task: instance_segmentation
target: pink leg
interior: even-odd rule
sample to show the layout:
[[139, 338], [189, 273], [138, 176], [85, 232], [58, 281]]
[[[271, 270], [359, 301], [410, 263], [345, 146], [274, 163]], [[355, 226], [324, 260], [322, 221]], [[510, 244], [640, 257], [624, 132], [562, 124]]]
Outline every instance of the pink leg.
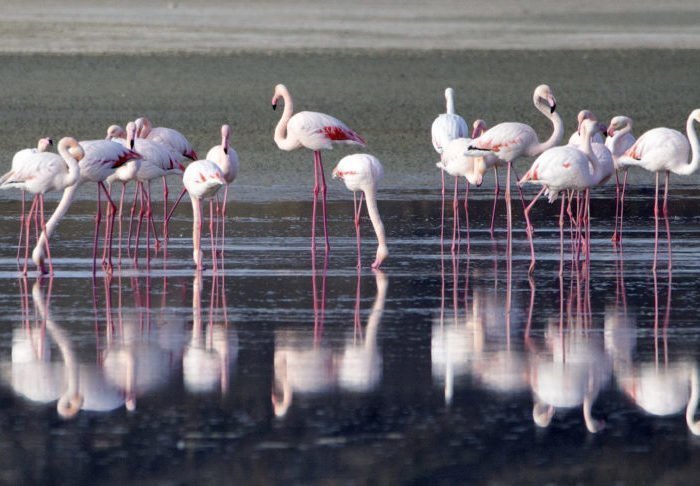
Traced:
[[508, 162], [507, 165], [506, 186], [505, 191], [505, 197], [507, 217], [507, 238], [512, 238], [512, 213], [511, 194], [510, 190], [511, 180], [511, 162]]
[[209, 209], [210, 217], [209, 225], [210, 235], [210, 240], [212, 256], [212, 264], [213, 272], [217, 272], [217, 257], [216, 240], [214, 232], [214, 206], [213, 199], [210, 199]]
[[106, 222], [109, 228], [107, 241], [105, 243], [108, 247], [108, 253], [107, 251], [108, 259], [106, 269], [110, 275], [113, 271], [112, 254], [112, 244], [114, 224], [114, 217], [116, 213], [116, 206], [112, 200], [110, 195], [106, 187], [103, 182], [97, 183], [103, 191], [107, 199], [108, 215], [111, 215]]
[[122, 188], [120, 196], [120, 200], [118, 214], [118, 264], [121, 265], [122, 251], [122, 227], [123, 205], [125, 193], [126, 183], [122, 182]]
[[451, 251], [454, 253], [461, 239], [460, 234], [459, 216], [458, 197], [458, 179], [456, 176], [454, 179], [453, 210], [453, 233]]
[[139, 213], [139, 217], [136, 230], [135, 242], [134, 257], [134, 263], [137, 264], [138, 262], [139, 248], [140, 233], [142, 222], [146, 212], [145, 206], [144, 195], [145, 190], [142, 183], [139, 183], [138, 189], [140, 206]]
[[[168, 211], [167, 212], [168, 194], [169, 196], [167, 183], [166, 176], [162, 176], [163, 186], [163, 195], [164, 203], [163, 212], [164, 216], [163, 231], [162, 236], [164, 241], [167, 241], [168, 237], [169, 237], [168, 232], [168, 217], [167, 219]], [[158, 242], [157, 237], [155, 242]], [[155, 229], [154, 231], [154, 237], [155, 235]], [[155, 244], [158, 246], [158, 243]]]
[[316, 246], [316, 238], [315, 233], [316, 217], [317, 203], [319, 191], [318, 158], [319, 154], [318, 151], [314, 151], [314, 175], [315, 177], [313, 191], [312, 219], [311, 242], [311, 248], [312, 252], [315, 252]]
[[20, 220], [20, 224], [19, 239], [18, 243], [16, 259], [19, 266], [19, 262], [21, 253], [24, 229], [25, 211], [25, 192], [26, 191], [22, 190], [22, 196]]
[[668, 216], [668, 195], [669, 179], [670, 175], [669, 171], [665, 171], [665, 177], [664, 200], [662, 210], [665, 221], [667, 237], [668, 257], [668, 271], [670, 272], [672, 268], [672, 245], [670, 229], [670, 224]]
[[27, 274], [27, 270], [29, 255], [29, 236], [32, 218], [36, 210], [37, 202], [37, 196], [34, 196], [32, 202], [31, 206], [24, 223], [25, 225], [25, 260], [23, 270], [23, 274], [26, 275]]
[[174, 211], [180, 202], [182, 198], [187, 192], [188, 191], [184, 188], [183, 188], [175, 203], [171, 209], [166, 219], [169, 225], [169, 220], [170, 220], [174, 212]]
[[353, 192], [354, 215], [354, 222], [356, 231], [357, 255], [357, 269], [361, 268], [361, 247], [360, 224], [360, 220], [361, 210], [363, 199], [364, 193], [361, 193], [359, 204], [357, 204], [356, 199], [356, 194], [357, 193]]
[[96, 261], [97, 249], [99, 234], [99, 229], [101, 221], [102, 216], [101, 211], [101, 197], [100, 188], [98, 184], [97, 191], [97, 210], [95, 218], [95, 228], [93, 248], [93, 275], [97, 274], [96, 273]]
[[[147, 268], [150, 268], [151, 253], [150, 238], [151, 230], [153, 226], [152, 214], [152, 210], [150, 204], [150, 197], [151, 181], [149, 180], [146, 185], [143, 189], [144, 192], [142, 196], [145, 201], [146, 211], [145, 210], [146, 226], [146, 256]], [[155, 237], [155, 230], [154, 235]]]
[[228, 184], [226, 184], [224, 188], [224, 192], [223, 201], [221, 208], [221, 244], [220, 251], [222, 259], [222, 266], [223, 264], [223, 254], [225, 247], [225, 230], [226, 212], [227, 204]]
[[202, 219], [201, 201], [195, 198], [191, 198], [193, 211], [193, 256], [197, 271], [202, 271], [201, 242]]
[[531, 263], [528, 272], [530, 275], [533, 271], [535, 266], [535, 260], [534, 243], [533, 238], [534, 230], [532, 226], [530, 221], [529, 214], [532, 208], [541, 195], [543, 194], [546, 188], [543, 186], [536, 196], [531, 202], [524, 210], [524, 214], [526, 221], [526, 231], [528, 235], [530, 245], [531, 255]]
[[[110, 228], [109, 224], [105, 225], [104, 241], [103, 248], [102, 262], [103, 268], [107, 259], [107, 246], [106, 242], [109, 241], [110, 236], [109, 232]], [[111, 207], [107, 204], [106, 212], [107, 222], [110, 218]], [[110, 184], [108, 192], [111, 196], [111, 184]]]
[[618, 243], [621, 247], [622, 244], [622, 236], [623, 216], [624, 206], [625, 194], [626, 184], [628, 172], [629, 171], [625, 170], [622, 186], [620, 198], [620, 217], [619, 222]]
[[500, 186], [498, 178], [498, 171], [496, 166], [494, 166], [495, 186], [493, 207], [492, 210], [492, 214], [490, 232], [492, 238], [494, 237], [495, 217], [496, 215], [497, 203], [500, 191]]
[[654, 213], [655, 232], [654, 235], [655, 236], [654, 243], [654, 254], [652, 270], [655, 274], [656, 270], [657, 259], [658, 247], [658, 221], [659, 211], [658, 202], [659, 178], [659, 174], [657, 171], [655, 174], [656, 179], [655, 190]]
[[440, 240], [441, 248], [445, 247], [444, 246], [444, 224], [445, 202], [445, 172], [441, 169], [441, 178], [442, 182], [441, 195], [441, 225]]
[[[47, 236], [46, 230], [46, 226], [44, 208], [44, 201], [43, 194], [39, 194], [40, 214], [42, 232]], [[45, 244], [49, 266], [49, 275], [53, 276], [54, 274], [50, 249], [48, 235], [45, 239]]]
[[619, 241], [618, 232], [617, 234], [619, 217], [620, 197], [620, 187], [619, 174], [617, 170], [615, 171], [616, 187], [616, 203], [615, 210], [614, 229], [613, 234], [611, 239], [615, 247]]
[[469, 187], [469, 183], [465, 178], [465, 194], [464, 205], [465, 215], [467, 246], [467, 253], [470, 254], [470, 231], [469, 216], [468, 205]]
[[564, 217], [565, 207], [565, 203], [566, 195], [564, 191], [562, 191], [561, 196], [561, 205], [559, 221], [560, 235], [560, 265], [559, 274], [560, 280], [563, 276], [563, 258], [564, 254], [563, 239]]
[[330, 250], [329, 237], [328, 231], [327, 216], [327, 188], [325, 178], [322, 162], [321, 152], [319, 150], [318, 155], [318, 159], [319, 171], [321, 179], [321, 188], [323, 208], [324, 238], [325, 236], [325, 251], [327, 254]]
[[133, 222], [136, 209], [137, 199], [140, 193], [141, 182], [137, 180], [132, 205], [130, 211], [130, 216], [128, 233], [127, 248], [127, 255], [131, 257], [131, 249], [132, 233], [133, 235], [132, 228]]
[[518, 190], [519, 196], [522, 205], [523, 211], [525, 208], [525, 203], [523, 195], [521, 186], [517, 183], [520, 179], [515, 169], [515, 167], [512, 167], [513, 175], [515, 176], [516, 184], [516, 186]]

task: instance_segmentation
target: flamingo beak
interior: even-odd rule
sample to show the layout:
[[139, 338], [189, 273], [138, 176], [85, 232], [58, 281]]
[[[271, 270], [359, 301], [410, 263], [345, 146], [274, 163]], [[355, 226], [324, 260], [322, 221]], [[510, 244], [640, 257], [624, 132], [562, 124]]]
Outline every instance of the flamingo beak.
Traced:
[[607, 135], [611, 137], [614, 135], [615, 131], [615, 127], [612, 125], [608, 128], [607, 133]]
[[224, 154], [228, 155], [228, 148], [226, 147], [224, 147]]
[[54, 142], [52, 138], [48, 138], [47, 141], [49, 146], [53, 146], [54, 144]]
[[554, 97], [554, 96], [549, 95], [547, 98], [548, 103], [550, 106], [550, 113], [554, 113], [556, 109], [556, 100]]
[[274, 102], [272, 104], [272, 109], [275, 110], [276, 110], [277, 104], [278, 103]]

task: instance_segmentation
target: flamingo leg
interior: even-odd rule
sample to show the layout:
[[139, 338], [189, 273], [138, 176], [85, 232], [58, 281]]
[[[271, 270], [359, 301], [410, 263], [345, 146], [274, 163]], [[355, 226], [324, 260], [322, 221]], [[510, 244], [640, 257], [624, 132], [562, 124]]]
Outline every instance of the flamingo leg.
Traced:
[[209, 213], [210, 219], [209, 224], [210, 236], [210, 240], [212, 256], [212, 264], [213, 272], [217, 272], [217, 259], [216, 238], [214, 232], [214, 204], [213, 199], [210, 199], [209, 204]]
[[123, 205], [125, 194], [126, 183], [122, 181], [122, 188], [120, 196], [120, 200], [118, 214], [118, 264], [121, 265], [122, 251], [122, 223], [123, 209]]
[[[42, 232], [46, 235], [46, 225], [44, 209], [44, 199], [43, 194], [39, 194], [40, 216]], [[54, 274], [50, 249], [49, 240], [47, 236], [44, 240], [46, 249], [49, 266], [49, 275], [53, 276]]]
[[618, 243], [621, 247], [622, 243], [622, 235], [623, 217], [625, 194], [626, 184], [628, 172], [626, 169], [623, 178], [622, 187], [620, 197], [620, 215], [619, 224]]
[[323, 217], [324, 230], [325, 244], [325, 250], [326, 254], [329, 253], [330, 249], [327, 219], [327, 188], [324, 171], [323, 169], [321, 152], [319, 150], [318, 155], [318, 161], [319, 171], [321, 179], [321, 185]]
[[620, 195], [620, 188], [619, 171], [615, 170], [615, 178], [616, 200], [615, 210], [614, 229], [613, 234], [611, 239], [615, 247], [618, 242], [618, 232], [617, 234], [619, 217]]
[[127, 247], [127, 254], [130, 258], [131, 254], [131, 249], [132, 233], [133, 235], [132, 228], [133, 222], [136, 209], [137, 199], [140, 193], [140, 187], [142, 183], [137, 180], [132, 205], [130, 209], [130, 214], [128, 234]]
[[529, 216], [530, 211], [539, 198], [543, 194], [546, 189], [547, 188], [543, 186], [536, 196], [524, 210], [524, 214], [526, 221], [526, 231], [529, 239], [531, 255], [531, 263], [527, 273], [531, 274], [533, 272], [535, 265], [535, 257], [533, 236], [534, 232]]
[[93, 248], [93, 265], [92, 270], [94, 276], [96, 273], [96, 260], [99, 231], [102, 216], [101, 211], [101, 197], [100, 188], [98, 184], [97, 191], [97, 210], [95, 218], [95, 228]]
[[[164, 217], [163, 230], [162, 236], [164, 241], [168, 241], [167, 240], [169, 236], [168, 231], [168, 219], [167, 217], [168, 213], [167, 209], [168, 199], [169, 194], [168, 189], [166, 176], [165, 175], [162, 177], [163, 187], [163, 196], [164, 202], [163, 213]], [[156, 247], [158, 247], [158, 241], [156, 237]], [[154, 234], [155, 236], [155, 229]]]
[[459, 209], [458, 204], [458, 177], [454, 177], [454, 182], [453, 207], [453, 233], [451, 251], [454, 253], [458, 244], [460, 241]]
[[225, 247], [225, 230], [226, 212], [228, 196], [228, 184], [226, 184], [224, 188], [224, 193], [223, 200], [221, 208], [221, 247], [220, 251], [222, 259], [222, 266], [223, 264], [223, 254]]
[[511, 162], [507, 162], [506, 186], [504, 195], [506, 204], [507, 222], [507, 237], [512, 239], [512, 216], [511, 193], [510, 189], [511, 183]]
[[467, 253], [470, 254], [470, 234], [469, 213], [468, 208], [469, 186], [469, 182], [465, 178], [465, 197], [464, 201], [465, 219], [466, 228], [467, 248]]
[[318, 159], [319, 152], [314, 150], [314, 181], [313, 194], [312, 217], [311, 244], [311, 248], [312, 252], [315, 252], [316, 246], [316, 229], [315, 231], [316, 219], [317, 203], [319, 191]]
[[139, 216], [136, 231], [135, 241], [134, 258], [134, 263], [138, 264], [139, 247], [140, 233], [141, 227], [146, 211], [145, 207], [144, 194], [145, 190], [143, 186], [143, 183], [139, 183], [138, 190], [139, 201], [140, 205], [139, 212]]
[[356, 232], [357, 254], [357, 269], [361, 268], [361, 246], [360, 225], [360, 221], [361, 209], [363, 201], [364, 193], [361, 193], [360, 197], [359, 204], [357, 204], [356, 199], [356, 192], [353, 192], [354, 215], [355, 213], [354, 221]]
[[655, 274], [656, 270], [658, 248], [658, 222], [659, 210], [658, 203], [659, 181], [659, 173], [655, 171], [655, 189], [654, 212], [654, 222], [655, 226], [654, 241], [654, 254], [652, 270]]
[[16, 258], [18, 266], [19, 262], [21, 253], [24, 229], [25, 211], [25, 192], [24, 188], [21, 192], [22, 194], [21, 205], [20, 222], [19, 239], [17, 249], [17, 253]]
[[667, 170], [665, 173], [665, 177], [664, 200], [662, 210], [665, 221], [667, 237], [668, 255], [668, 271], [670, 272], [672, 268], [672, 245], [670, 229], [670, 222], [668, 216], [668, 192], [670, 172]]
[[564, 251], [563, 236], [564, 224], [564, 220], [565, 204], [566, 194], [562, 191], [560, 215], [559, 218], [560, 240], [560, 264], [559, 275], [560, 279], [563, 278], [563, 271]]
[[187, 189], [183, 188], [175, 203], [168, 214], [167, 219], [168, 223], [172, 216], [174, 212], [174, 211], [180, 202], [183, 196], [187, 193]]
[[[107, 257], [107, 247], [106, 242], [110, 239], [109, 230], [110, 229], [109, 224], [106, 224], [105, 227], [104, 242], [103, 247], [102, 264], [104, 268]], [[107, 221], [109, 221], [111, 208], [108, 204], [106, 209], [106, 213]], [[111, 184], [109, 184], [108, 193], [111, 194]]]
[[[150, 240], [151, 228], [156, 229], [153, 226], [151, 205], [150, 200], [151, 181], [149, 180], [146, 185], [143, 189], [142, 199], [145, 203], [146, 233], [146, 254], [147, 268], [150, 268], [151, 252]], [[155, 231], [153, 231], [154, 235], [155, 237]]]
[[202, 271], [201, 246], [201, 232], [202, 226], [201, 217], [202, 219], [201, 205], [199, 199], [191, 197], [193, 212], [193, 258], [198, 271]]
[[495, 217], [496, 215], [497, 203], [500, 191], [500, 186], [498, 178], [498, 173], [497, 166], [494, 166], [495, 187], [494, 194], [494, 200], [493, 204], [491, 222], [490, 233], [492, 238], [494, 237]]
[[441, 170], [441, 179], [442, 183], [441, 194], [441, 228], [440, 239], [441, 249], [444, 245], [444, 224], [445, 202], [445, 174], [444, 170]]
[[27, 274], [27, 270], [29, 255], [29, 236], [32, 218], [36, 209], [37, 199], [34, 195], [30, 209], [24, 222], [25, 226], [25, 260], [23, 269], [22, 273], [25, 275]]
[[107, 251], [108, 259], [106, 269], [111, 274], [113, 269], [112, 256], [112, 245], [114, 222], [114, 217], [116, 213], [116, 206], [113, 201], [106, 187], [103, 182], [97, 183], [104, 193], [107, 199], [108, 214], [108, 218], [106, 223], [109, 227], [108, 238], [106, 242], [105, 240], [105, 245], [108, 245], [108, 253]]

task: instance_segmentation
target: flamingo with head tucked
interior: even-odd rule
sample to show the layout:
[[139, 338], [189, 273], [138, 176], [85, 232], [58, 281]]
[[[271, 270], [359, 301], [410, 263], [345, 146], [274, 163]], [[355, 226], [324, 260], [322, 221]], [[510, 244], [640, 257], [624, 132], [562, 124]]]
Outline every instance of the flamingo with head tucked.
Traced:
[[[617, 245], [621, 243], [624, 200], [627, 177], [627, 168], [621, 166], [617, 161], [617, 157], [623, 154], [632, 147], [637, 140], [632, 133], [633, 123], [630, 117], [620, 115], [612, 118], [607, 132], [608, 136], [605, 141], [605, 145], [609, 149], [613, 156], [613, 161], [616, 172], [616, 204], [615, 227], [612, 239], [613, 243]], [[619, 173], [622, 169], [624, 172], [622, 186], [620, 191]], [[620, 132], [617, 138], [613, 135]]]
[[327, 190], [322, 162], [321, 150], [331, 150], [334, 144], [348, 144], [366, 146], [365, 140], [341, 121], [329, 115], [316, 112], [304, 111], [294, 114], [293, 101], [289, 90], [282, 84], [278, 84], [275, 88], [271, 106], [275, 109], [280, 98], [284, 100], [284, 111], [275, 129], [274, 140], [280, 150], [290, 151], [303, 147], [313, 150], [315, 179], [313, 194], [314, 199], [312, 213], [312, 228], [311, 249], [315, 252], [315, 239], [316, 205], [320, 189], [322, 197], [325, 244], [326, 253], [330, 250], [327, 226], [326, 195]]
[[[512, 211], [510, 193], [510, 174], [513, 162], [523, 156], [533, 157], [538, 155], [558, 144], [563, 139], [564, 129], [563, 122], [556, 110], [556, 100], [550, 86], [542, 84], [538, 86], [533, 92], [533, 102], [536, 108], [550, 120], [553, 126], [553, 131], [548, 140], [540, 143], [536, 132], [528, 125], [516, 122], [505, 122], [497, 125], [488, 130], [479, 137], [473, 140], [467, 154], [472, 156], [487, 155], [493, 155], [507, 164], [507, 171], [505, 195], [507, 212], [507, 232], [510, 239], [512, 231]], [[522, 194], [518, 185], [523, 206]]]
[[[29, 235], [32, 215], [35, 211], [39, 213], [42, 229], [42, 237], [46, 230], [46, 223], [44, 213], [44, 196], [45, 192], [65, 190], [78, 182], [80, 174], [79, 162], [84, 156], [83, 150], [75, 139], [70, 137], [61, 138], [58, 147], [59, 155], [45, 152], [37, 152], [26, 156], [22, 167], [15, 171], [5, 179], [0, 188], [18, 187], [35, 195], [25, 224], [25, 261], [23, 271], [26, 275], [29, 252]], [[49, 273], [53, 275], [53, 269], [48, 238], [44, 238], [43, 242], [48, 256], [49, 264]], [[41, 272], [46, 273], [43, 265], [39, 265]]]
[[[377, 186], [384, 173], [382, 165], [376, 157], [368, 154], [354, 154], [345, 157], [338, 162], [332, 173], [333, 178], [342, 179], [349, 190], [353, 191], [354, 211], [355, 216], [354, 220], [355, 224], [357, 239], [358, 258], [357, 267], [361, 267], [360, 250], [360, 217], [363, 194], [366, 200], [367, 210], [378, 240], [378, 246], [375, 259], [371, 266], [375, 269], [379, 267], [389, 254], [385, 238], [385, 230], [377, 208], [376, 193]], [[362, 191], [358, 205], [356, 197], [357, 191]]]
[[[0, 184], [2, 184], [10, 178], [16, 171], [21, 169], [25, 163], [31, 159], [34, 154], [48, 151], [49, 147], [53, 145], [53, 139], [46, 137], [38, 140], [37, 147], [35, 148], [26, 148], [16, 152], [13, 157], [10, 171], [9, 171], [0, 178]], [[25, 209], [25, 192], [22, 188], [22, 198], [20, 220], [20, 228], [16, 259], [19, 263], [20, 254], [22, 243], [24, 227]]]
[[[442, 155], [451, 141], [460, 138], [467, 138], [469, 133], [467, 122], [459, 115], [455, 112], [454, 99], [454, 92], [453, 88], [447, 87], [444, 92], [446, 103], [446, 112], [437, 116], [433, 122], [431, 127], [432, 143], [437, 153]], [[441, 192], [442, 197], [441, 216], [441, 246], [444, 239], [444, 219], [445, 197], [445, 185], [444, 172], [441, 172], [442, 185]]]
[[[669, 258], [668, 264], [671, 268], [671, 250], [670, 229], [668, 219], [668, 188], [670, 172], [680, 175], [689, 175], [695, 172], [700, 165], [700, 145], [694, 124], [696, 122], [700, 123], [700, 109], [694, 109], [687, 118], [686, 127], [687, 137], [677, 130], [663, 127], [655, 128], [644, 133], [624, 154], [617, 157], [617, 163], [622, 167], [637, 166], [655, 173], [655, 203], [654, 207], [655, 233], [654, 256], [653, 268], [655, 272], [658, 249], [658, 225], [659, 173], [664, 171], [665, 175], [664, 197], [662, 209], [666, 223]], [[613, 131], [613, 154], [618, 153], [617, 142]], [[618, 140], [625, 133], [623, 129], [618, 136]]]

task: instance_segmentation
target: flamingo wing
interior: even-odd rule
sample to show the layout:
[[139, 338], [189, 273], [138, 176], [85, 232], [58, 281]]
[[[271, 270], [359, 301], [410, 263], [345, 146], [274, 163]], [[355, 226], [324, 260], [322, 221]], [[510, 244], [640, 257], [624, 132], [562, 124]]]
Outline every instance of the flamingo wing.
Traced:
[[79, 161], [81, 180], [90, 180], [95, 182], [99, 182], [104, 180], [118, 168], [130, 160], [142, 158], [140, 154], [116, 142], [109, 140], [93, 140], [80, 142], [85, 152], [85, 156]]
[[167, 146], [179, 155], [192, 160], [197, 160], [198, 158], [197, 154], [191, 144], [183, 134], [175, 129], [164, 127], [155, 127], [149, 132], [147, 139]]
[[465, 120], [460, 116], [456, 114], [450, 114], [446, 113], [438, 116], [433, 122], [431, 127], [432, 143], [436, 151], [441, 154], [452, 140], [459, 138], [464, 138], [469, 137], [469, 129]]
[[473, 140], [470, 146], [468, 155], [482, 155], [486, 152], [490, 152], [497, 156], [500, 160], [510, 161], [522, 155], [527, 147], [528, 147], [538, 142], [537, 135], [531, 127], [525, 124], [514, 122], [505, 122], [497, 125], [488, 130], [479, 137]]
[[313, 150], [328, 149], [332, 148], [333, 143], [350, 144], [366, 146], [364, 139], [342, 122], [332, 116], [321, 113], [305, 111], [296, 114], [289, 121], [287, 127], [288, 131], [298, 138], [302, 145]]

